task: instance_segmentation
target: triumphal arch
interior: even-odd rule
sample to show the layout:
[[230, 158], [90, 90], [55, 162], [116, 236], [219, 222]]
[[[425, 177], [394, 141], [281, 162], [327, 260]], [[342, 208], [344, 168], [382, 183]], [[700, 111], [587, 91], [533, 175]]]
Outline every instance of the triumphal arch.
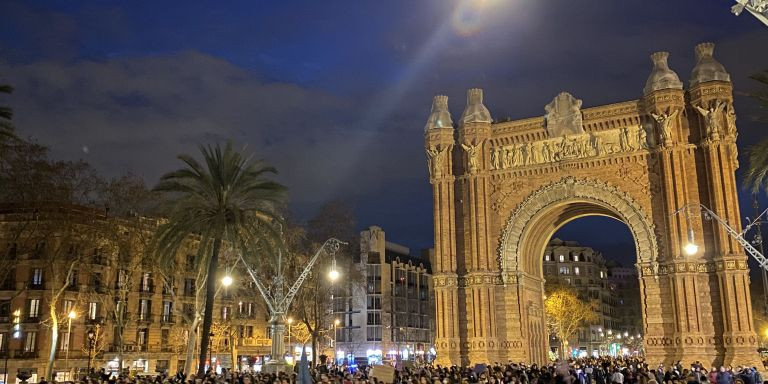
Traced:
[[[543, 307], [544, 287], [542, 259], [546, 244], [559, 226], [585, 215], [603, 215], [625, 222], [635, 239], [641, 293], [645, 354], [652, 363], [673, 361], [736, 364], [757, 364], [757, 339], [752, 320], [747, 259], [743, 250], [716, 221], [708, 221], [697, 213], [676, 215], [676, 211], [690, 203], [703, 203], [738, 229], [740, 221], [735, 172], [738, 167], [736, 140], [737, 134], [730, 76], [713, 56], [714, 44], [704, 42], [695, 48], [697, 58], [687, 88], [667, 63], [667, 52], [651, 54], [653, 68], [639, 99], [584, 109], [581, 100], [563, 91], [544, 107], [545, 116], [512, 121], [493, 122], [480, 89], [468, 90], [466, 108], [455, 125], [448, 110], [447, 96], [436, 96], [424, 133], [434, 202], [436, 335], [437, 363], [465, 365], [486, 362], [522, 361], [543, 363], [547, 358], [548, 335]], [[691, 231], [699, 250], [690, 256], [682, 251]]]

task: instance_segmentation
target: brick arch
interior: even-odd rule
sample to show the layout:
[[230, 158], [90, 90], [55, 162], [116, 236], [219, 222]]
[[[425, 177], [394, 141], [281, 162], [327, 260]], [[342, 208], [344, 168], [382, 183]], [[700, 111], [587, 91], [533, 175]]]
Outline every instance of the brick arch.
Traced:
[[555, 230], [564, 224], [579, 217], [591, 215], [601, 215], [614, 218], [626, 224], [634, 238], [638, 263], [658, 264], [659, 258], [659, 250], [654, 225], [637, 202], [614, 186], [598, 180], [566, 177], [558, 181], [541, 187], [521, 202], [506, 221], [498, 249], [498, 259], [503, 281], [507, 283], [512, 276], [522, 273], [532, 276], [541, 276], [541, 256], [548, 241]]

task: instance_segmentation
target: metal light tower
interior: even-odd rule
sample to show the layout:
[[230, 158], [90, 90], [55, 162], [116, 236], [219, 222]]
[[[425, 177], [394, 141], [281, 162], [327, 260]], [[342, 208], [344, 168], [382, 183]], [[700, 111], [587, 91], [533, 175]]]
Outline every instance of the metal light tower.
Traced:
[[340, 272], [336, 269], [335, 256], [341, 245], [346, 243], [334, 238], [326, 240], [309, 262], [300, 275], [285, 293], [285, 279], [282, 266], [282, 252], [279, 252], [276, 273], [272, 281], [270, 290], [262, 283], [253, 270], [240, 255], [238, 260], [242, 261], [260, 293], [264, 299], [270, 312], [271, 348], [272, 359], [265, 364], [265, 371], [271, 372], [285, 371], [286, 363], [284, 355], [285, 349], [284, 343], [286, 315], [291, 303], [302, 284], [309, 275], [312, 268], [321, 254], [325, 253], [333, 258], [332, 267], [329, 273], [329, 279], [334, 280], [338, 279]]
[[731, 10], [736, 16], [740, 15], [742, 11], [746, 9], [750, 13], [754, 15], [759, 20], [768, 26], [768, 0], [736, 0], [736, 5], [732, 6]]

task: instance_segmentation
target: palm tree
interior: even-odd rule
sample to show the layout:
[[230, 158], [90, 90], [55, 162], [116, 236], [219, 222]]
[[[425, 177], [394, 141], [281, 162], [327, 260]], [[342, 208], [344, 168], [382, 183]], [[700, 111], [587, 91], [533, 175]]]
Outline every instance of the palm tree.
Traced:
[[[16, 138], [11, 121], [13, 115], [12, 108], [5, 106], [0, 106], [0, 139]], [[11, 94], [13, 91], [13, 87], [9, 85], [5, 84], [0, 84], [0, 94]]]
[[276, 169], [258, 161], [254, 161], [235, 150], [229, 142], [223, 149], [219, 146], [200, 146], [204, 164], [187, 155], [177, 156], [186, 166], [181, 169], [165, 174], [153, 190], [168, 193], [168, 200], [163, 203], [168, 221], [159, 227], [154, 248], [167, 267], [173, 267], [177, 254], [187, 241], [193, 238], [199, 241], [196, 264], [207, 266], [205, 302], [198, 372], [198, 377], [204, 374], [206, 356], [210, 336], [219, 256], [223, 245], [247, 253], [259, 245], [280, 243], [277, 226], [281, 220], [276, 209], [283, 200], [287, 188], [267, 178], [271, 174], [277, 174]]
[[[748, 149], [748, 155], [749, 165], [745, 180], [746, 185], [750, 186], [754, 193], [767, 186], [768, 186], [768, 138], [760, 141]], [[764, 89], [749, 95], [758, 101], [762, 109], [768, 109], [768, 69], [749, 77], [757, 81], [763, 85]], [[764, 120], [768, 120], [768, 116], [764, 116]]]

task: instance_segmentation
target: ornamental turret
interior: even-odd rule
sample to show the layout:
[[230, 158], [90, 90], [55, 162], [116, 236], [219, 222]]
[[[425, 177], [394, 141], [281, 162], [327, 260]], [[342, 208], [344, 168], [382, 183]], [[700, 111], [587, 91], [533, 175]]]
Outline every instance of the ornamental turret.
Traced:
[[669, 52], [655, 52], [650, 56], [654, 66], [652, 71], [646, 82], [643, 92], [644, 96], [654, 91], [665, 89], [682, 89], [683, 85], [678, 76], [668, 65], [668, 60]]

